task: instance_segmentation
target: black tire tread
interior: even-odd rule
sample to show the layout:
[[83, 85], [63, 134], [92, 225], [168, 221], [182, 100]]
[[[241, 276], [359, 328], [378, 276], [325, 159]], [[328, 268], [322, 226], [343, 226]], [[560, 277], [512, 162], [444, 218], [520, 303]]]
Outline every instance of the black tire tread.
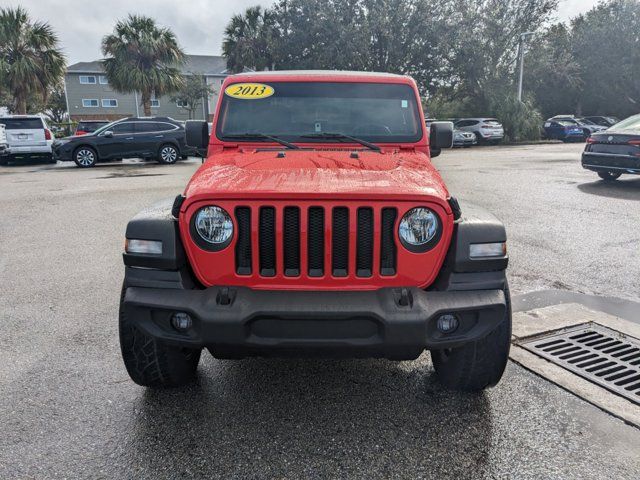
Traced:
[[447, 357], [440, 351], [431, 351], [432, 358], [436, 373], [443, 384], [452, 389], [466, 391], [478, 391], [496, 385], [502, 376], [507, 364], [510, 347], [512, 325], [511, 318], [511, 305], [508, 285], [504, 290], [507, 307], [506, 317], [499, 326], [484, 338], [455, 349], [451, 350]]
[[191, 381], [195, 376], [201, 353], [201, 350], [186, 351], [182, 349], [168, 346], [146, 335], [140, 330], [126, 317], [123, 307], [123, 302], [126, 289], [123, 285], [122, 289], [119, 316], [119, 333], [122, 356], [128, 373], [132, 380], [139, 385], [149, 387], [174, 387], [183, 385]]

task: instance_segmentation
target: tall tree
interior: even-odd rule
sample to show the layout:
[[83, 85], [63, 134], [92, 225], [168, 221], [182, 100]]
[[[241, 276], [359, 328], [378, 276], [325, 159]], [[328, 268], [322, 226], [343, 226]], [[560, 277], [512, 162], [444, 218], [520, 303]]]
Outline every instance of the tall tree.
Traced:
[[104, 37], [101, 45], [104, 56], [103, 65], [110, 84], [116, 91], [123, 93], [140, 92], [145, 116], [151, 116], [151, 98], [178, 91], [185, 83], [179, 67], [185, 63], [185, 54], [178, 44], [176, 37], [170, 29], [157, 26], [155, 20], [149, 17], [130, 14], [127, 19], [117, 22], [113, 33]]
[[458, 0], [455, 5], [456, 13], [451, 19], [449, 52], [447, 62], [450, 67], [448, 89], [453, 96], [466, 100], [470, 114], [492, 114], [486, 110], [491, 102], [491, 94], [498, 90], [509, 90], [515, 92], [517, 46], [520, 34], [526, 32], [540, 32], [558, 6], [558, 0]]
[[51, 91], [47, 102], [44, 107], [44, 114], [54, 123], [63, 123], [67, 118], [67, 108], [65, 91], [62, 85], [58, 83]]
[[172, 96], [171, 101], [176, 103], [188, 113], [189, 119], [193, 119], [195, 115], [195, 111], [201, 107], [213, 90], [211, 85], [207, 84], [203, 75], [191, 72], [189, 76], [185, 76], [184, 85]]
[[29, 98], [37, 97], [43, 101], [47, 100], [49, 89], [61, 81], [65, 71], [65, 58], [58, 44], [58, 37], [47, 23], [31, 20], [26, 10], [21, 7], [14, 8], [0, 8], [0, 84], [5, 92], [13, 98], [12, 110], [19, 114], [27, 114]]
[[531, 47], [526, 54], [526, 65], [524, 81], [525, 91], [532, 92], [541, 111], [546, 118], [559, 114], [571, 114], [576, 112], [580, 103], [580, 93], [583, 83], [580, 65], [574, 58], [574, 39], [570, 28], [563, 22], [552, 26], [533, 40]]
[[622, 117], [637, 113], [640, 109], [640, 3], [636, 0], [613, 0], [599, 4], [587, 13], [572, 20], [572, 37], [573, 57], [580, 67], [580, 74], [583, 81], [580, 91], [581, 109], [584, 114], [617, 115]]
[[240, 72], [245, 68], [256, 70], [274, 69], [274, 42], [276, 35], [273, 10], [263, 9], [258, 5], [247, 9], [244, 14], [233, 15], [225, 30], [222, 48], [223, 54], [227, 59], [228, 69], [233, 72]]

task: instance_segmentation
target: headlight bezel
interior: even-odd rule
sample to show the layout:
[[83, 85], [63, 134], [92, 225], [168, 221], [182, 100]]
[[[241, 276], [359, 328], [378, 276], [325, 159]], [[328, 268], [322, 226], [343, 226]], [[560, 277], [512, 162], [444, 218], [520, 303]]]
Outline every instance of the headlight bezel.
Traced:
[[[417, 206], [409, 209], [401, 216], [398, 223], [397, 232], [400, 242], [405, 249], [413, 253], [425, 253], [436, 247], [439, 243], [442, 236], [443, 228], [443, 223], [441, 218], [436, 211], [426, 206]], [[420, 244], [415, 244], [408, 241], [404, 238], [401, 232], [402, 230], [402, 224], [406, 217], [407, 217], [416, 210], [423, 210], [421, 209], [427, 210], [432, 214], [436, 222], [436, 227], [435, 232], [429, 240]]]
[[[190, 233], [193, 240], [198, 246], [204, 250], [215, 252], [223, 250], [229, 246], [233, 240], [236, 228], [233, 218], [229, 212], [224, 208], [218, 205], [205, 205], [197, 209], [191, 217], [190, 222]], [[226, 216], [230, 222], [231, 226], [231, 232], [227, 239], [219, 243], [215, 243], [208, 240], [203, 237], [198, 229], [197, 224], [199, 214], [208, 208], [216, 208], [222, 211]]]

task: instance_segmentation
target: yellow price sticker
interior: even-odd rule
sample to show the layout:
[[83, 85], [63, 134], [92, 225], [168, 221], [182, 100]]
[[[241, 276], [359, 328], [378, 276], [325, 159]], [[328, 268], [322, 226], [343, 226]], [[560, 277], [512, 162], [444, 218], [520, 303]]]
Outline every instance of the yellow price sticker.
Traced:
[[274, 88], [268, 85], [256, 83], [238, 83], [228, 86], [225, 90], [225, 94], [231, 97], [241, 99], [260, 99], [270, 97], [275, 93]]

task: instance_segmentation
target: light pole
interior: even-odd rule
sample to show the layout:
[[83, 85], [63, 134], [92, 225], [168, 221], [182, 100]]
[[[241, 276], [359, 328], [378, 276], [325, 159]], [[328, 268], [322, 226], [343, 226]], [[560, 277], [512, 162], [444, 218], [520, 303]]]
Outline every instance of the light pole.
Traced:
[[524, 43], [527, 37], [531, 36], [535, 34], [535, 32], [525, 32], [520, 34], [519, 45], [518, 49], [520, 60], [519, 74], [518, 95], [518, 101], [522, 101], [523, 82], [524, 64]]

